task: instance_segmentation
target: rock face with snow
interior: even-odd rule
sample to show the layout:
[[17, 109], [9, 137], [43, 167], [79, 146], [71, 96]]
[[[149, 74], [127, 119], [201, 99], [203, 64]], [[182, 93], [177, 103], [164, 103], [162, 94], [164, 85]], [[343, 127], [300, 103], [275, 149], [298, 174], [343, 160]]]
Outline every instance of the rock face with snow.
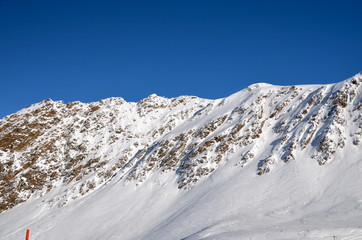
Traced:
[[[136, 184], [136, 188], [142, 189], [144, 183], [155, 178], [161, 184], [174, 184], [177, 191], [185, 194], [206, 179], [213, 179], [213, 173], [226, 165], [241, 174], [247, 167], [253, 171], [255, 177], [266, 178], [274, 174], [272, 169], [281, 169], [295, 162], [299, 164], [307, 159], [315, 163], [315, 168], [323, 168], [335, 161], [348, 161], [346, 158], [352, 150], [356, 156], [362, 156], [362, 73], [353, 77], [337, 84], [296, 86], [275, 86], [263, 83], [255, 84], [226, 98], [215, 100], [209, 100], [186, 96], [170, 99], [152, 95], [137, 103], [127, 102], [120, 98], [111, 98], [88, 104], [78, 102], [66, 103], [53, 101], [49, 99], [30, 106], [0, 120], [0, 211], [5, 212], [23, 202], [39, 199], [52, 208], [66, 208], [68, 204], [76, 204], [110, 184], [121, 182], [125, 184]], [[171, 183], [162, 180], [162, 176], [171, 175], [175, 176]]]

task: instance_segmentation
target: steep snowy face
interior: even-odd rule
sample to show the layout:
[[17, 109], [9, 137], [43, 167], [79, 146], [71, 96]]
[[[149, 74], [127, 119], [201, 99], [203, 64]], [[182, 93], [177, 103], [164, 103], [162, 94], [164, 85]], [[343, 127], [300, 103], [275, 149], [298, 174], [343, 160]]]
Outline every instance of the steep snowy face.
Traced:
[[320, 166], [347, 155], [345, 145], [357, 152], [361, 152], [362, 124], [362, 73], [357, 75], [341, 83], [325, 85], [291, 86], [276, 86], [265, 84], [255, 84], [224, 99], [208, 100], [186, 96], [170, 99], [152, 95], [137, 103], [129, 103], [120, 98], [111, 98], [88, 104], [76, 102], [66, 104], [49, 100], [38, 103], [0, 120], [0, 211], [7, 210], [32, 197], [41, 197], [57, 187], [62, 186], [63, 191], [50, 200], [49, 204], [62, 206], [96, 190], [107, 182], [119, 179], [136, 182], [139, 186], [152, 175], [174, 172], [177, 176], [176, 185], [181, 189], [190, 189], [201, 179], [206, 178], [225, 162], [234, 161], [234, 167], [240, 169], [249, 164], [255, 166], [255, 175], [260, 175], [270, 172], [274, 168], [281, 168], [290, 161], [304, 161], [297, 156], [312, 158]]

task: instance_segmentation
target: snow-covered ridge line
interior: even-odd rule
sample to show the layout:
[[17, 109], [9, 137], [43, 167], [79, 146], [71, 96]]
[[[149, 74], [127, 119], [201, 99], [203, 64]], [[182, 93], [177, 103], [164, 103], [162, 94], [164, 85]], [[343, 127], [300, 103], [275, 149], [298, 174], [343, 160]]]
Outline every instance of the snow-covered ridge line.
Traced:
[[136, 103], [128, 102], [121, 98], [112, 98], [90, 103], [73, 102], [65, 104], [61, 101], [45, 100], [21, 110], [0, 120], [0, 189], [2, 193], [0, 197], [0, 211], [5, 211], [31, 198], [37, 198], [60, 188], [63, 190], [49, 200], [49, 206], [63, 206], [97, 190], [107, 182], [123, 179], [141, 184], [154, 175], [172, 172], [177, 176], [175, 184], [181, 189], [191, 189], [199, 180], [204, 179], [228, 161], [233, 160], [239, 169], [251, 164], [255, 170], [255, 175], [262, 175], [276, 168], [281, 168], [290, 161], [300, 161], [297, 156], [306, 156], [314, 160], [317, 165], [322, 165], [346, 155], [346, 145], [359, 152], [362, 135], [362, 89], [362, 73], [337, 84], [292, 86], [275, 86], [263, 83], [254, 84], [243, 90], [223, 99], [210, 100], [186, 96], [169, 99], [154, 94]]

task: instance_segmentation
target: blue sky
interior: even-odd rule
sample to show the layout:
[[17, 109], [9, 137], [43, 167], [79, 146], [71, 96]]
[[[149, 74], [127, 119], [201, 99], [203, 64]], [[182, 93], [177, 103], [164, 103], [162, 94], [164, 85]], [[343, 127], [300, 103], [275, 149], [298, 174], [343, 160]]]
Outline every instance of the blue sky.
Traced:
[[194, 95], [211, 99], [225, 97], [259, 81], [281, 85], [304, 84], [318, 84], [338, 82], [362, 71], [362, 1], [311, 1], [307, 0], [299, 1], [256, 1], [170, 0], [166, 1], [58, 0], [0, 0], [0, 61], [1, 99], [0, 118], [27, 106], [48, 98], [55, 100], [91, 102], [110, 97], [122, 97], [128, 101], [138, 101], [153, 93], [161, 96], [174, 97], [181, 95]]

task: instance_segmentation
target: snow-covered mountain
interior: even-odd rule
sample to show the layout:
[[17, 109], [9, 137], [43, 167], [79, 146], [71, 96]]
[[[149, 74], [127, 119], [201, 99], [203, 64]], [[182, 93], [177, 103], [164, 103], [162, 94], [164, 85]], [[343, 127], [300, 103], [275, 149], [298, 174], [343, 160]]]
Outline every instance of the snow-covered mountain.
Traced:
[[92, 103], [75, 102], [71, 103], [55, 102], [49, 99], [30, 106], [0, 120], [0, 239], [22, 239], [27, 228], [32, 230], [32, 239], [264, 239], [362, 239], [362, 72], [340, 83], [327, 85], [280, 86], [258, 83], [223, 99], [209, 100], [186, 96], [170, 99], [152, 95], [137, 103], [127, 102], [120, 98], [111, 98]]

